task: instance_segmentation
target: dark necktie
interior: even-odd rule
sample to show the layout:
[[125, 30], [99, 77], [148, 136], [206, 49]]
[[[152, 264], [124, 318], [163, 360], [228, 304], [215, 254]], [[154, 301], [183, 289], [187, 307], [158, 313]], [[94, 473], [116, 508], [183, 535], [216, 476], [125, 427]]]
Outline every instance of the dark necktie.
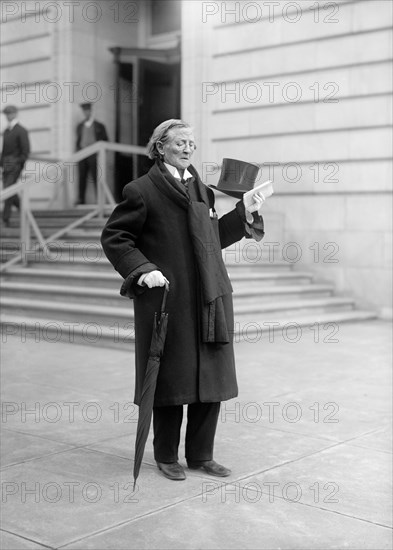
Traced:
[[187, 195], [189, 196], [189, 188], [188, 186], [189, 180], [187, 180], [183, 178], [180, 181], [180, 182], [182, 185]]

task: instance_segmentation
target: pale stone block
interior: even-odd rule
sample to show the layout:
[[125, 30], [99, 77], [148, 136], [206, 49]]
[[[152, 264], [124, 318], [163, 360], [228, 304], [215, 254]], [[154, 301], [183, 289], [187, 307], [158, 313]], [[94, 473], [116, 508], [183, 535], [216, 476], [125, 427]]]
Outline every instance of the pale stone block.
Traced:
[[37, 18], [25, 18], [25, 22], [23, 22], [23, 3], [15, 2], [9, 4], [9, 8], [16, 10], [17, 17], [14, 19], [10, 19], [10, 10], [4, 6], [3, 16], [1, 28], [1, 44], [10, 41], [15, 40], [15, 37], [23, 36], [23, 38], [32, 37], [48, 32], [51, 33], [53, 26], [46, 17], [46, 19], [41, 15], [37, 14]]
[[391, 40], [392, 34], [390, 30], [374, 33], [344, 37], [333, 40], [318, 42], [314, 45], [317, 53], [316, 66], [332, 66], [336, 65], [338, 60], [343, 64], [371, 61], [389, 58], [391, 50]]
[[248, 78], [252, 79], [264, 74], [271, 74], [299, 70], [313, 67], [316, 59], [315, 54], [315, 48], [310, 48], [310, 44], [299, 44], [270, 50], [262, 53], [258, 51], [241, 54], [236, 54], [226, 57], [214, 58], [214, 72], [218, 81], [225, 80], [232, 77], [235, 80], [239, 78]]
[[351, 196], [346, 199], [346, 210], [345, 214], [346, 220], [346, 228], [352, 230], [356, 229], [361, 230], [367, 229], [372, 232], [379, 231], [389, 231], [392, 227], [392, 195], [384, 194], [380, 195]]
[[251, 128], [250, 117], [245, 116], [242, 112], [237, 111], [233, 113], [224, 113], [214, 117], [216, 122], [212, 129], [212, 134], [211, 138], [214, 140], [218, 140], [227, 138], [233, 135], [234, 130], [237, 136], [246, 137], [251, 135], [255, 128]]
[[387, 269], [392, 269], [392, 265], [393, 245], [392, 232], [385, 232], [383, 237], [384, 253], [383, 257], [384, 267], [389, 268]]
[[333, 67], [338, 65], [380, 60], [389, 58], [391, 50], [391, 31], [381, 31], [363, 35], [347, 36], [329, 40], [303, 44], [298, 44], [276, 48], [263, 52], [258, 51], [234, 54], [229, 56], [214, 58], [213, 63], [214, 67], [215, 81], [244, 78], [252, 80], [264, 74], [277, 74], [281, 72], [298, 71], [316, 68]]
[[[385, 268], [380, 254], [384, 249], [383, 234], [379, 233], [379, 240], [373, 235], [362, 232], [344, 233], [340, 231], [318, 231], [289, 228], [285, 235], [285, 243], [295, 242], [301, 252], [301, 258], [295, 265], [295, 269], [307, 269], [314, 273], [314, 281], [319, 282], [331, 282], [335, 284], [335, 293], [339, 295], [352, 296], [356, 299], [358, 307], [373, 307], [380, 308], [391, 305], [391, 291], [388, 287], [391, 279], [391, 270]], [[335, 258], [338, 262], [332, 263]], [[356, 273], [360, 273], [357, 279]]]
[[216, 120], [213, 129], [212, 139], [219, 139], [234, 136], [251, 138], [253, 134], [270, 134], [300, 131], [310, 131], [314, 129], [330, 129], [385, 124], [390, 122], [392, 108], [390, 98], [386, 97], [375, 97], [373, 98], [363, 98], [335, 103], [325, 103], [307, 104], [295, 103], [291, 105], [275, 106], [271, 108], [258, 109], [258, 107], [225, 112], [217, 112], [213, 115]]
[[33, 62], [29, 62], [18, 65], [12, 67], [8, 67], [2, 71], [1, 78], [3, 83], [10, 82], [35, 82], [41, 80], [52, 80], [53, 74], [52, 60], [45, 60], [47, 61]]
[[217, 142], [215, 149], [215, 155], [211, 157], [221, 159], [225, 157], [235, 158], [249, 162], [253, 162], [259, 164], [266, 163], [270, 163], [274, 161], [278, 162], [282, 159], [277, 147], [272, 146], [272, 142], [265, 143], [266, 140], [257, 139], [247, 142], [245, 141]]
[[323, 154], [323, 158], [334, 159], [346, 158], [349, 151], [349, 146], [350, 132], [346, 131], [336, 131], [338, 132], [319, 133], [312, 136], [307, 135], [291, 136], [287, 136], [281, 139], [281, 155], [290, 153], [291, 157], [299, 161], [307, 161], [314, 158], [319, 159]]
[[[319, 38], [321, 34], [328, 36], [347, 33], [351, 31], [351, 7], [344, 4], [339, 11], [331, 7], [325, 10], [322, 2], [318, 2], [318, 8], [314, 5], [314, 10], [304, 3], [297, 3], [297, 7], [285, 4], [268, 6], [265, 2], [246, 2], [242, 4], [238, 2], [238, 13], [227, 19], [239, 23], [235, 25], [222, 25], [216, 29], [217, 36], [214, 53], [222, 53], [235, 50], [234, 42], [241, 48], [245, 43], [249, 48], [266, 46], [286, 42], [294, 42], [307, 39]], [[221, 8], [216, 18], [225, 21], [225, 10]], [[217, 3], [217, 8], [221, 5]], [[227, 5], [222, 3], [222, 7]]]
[[273, 108], [242, 110], [224, 113], [214, 113], [215, 124], [213, 130], [213, 138], [217, 139], [221, 137], [240, 136], [252, 137], [252, 135], [282, 133], [300, 131], [309, 131], [315, 128], [314, 122], [315, 118], [315, 105], [308, 105], [296, 104], [292, 106], [278, 106]]
[[385, 269], [357, 268], [347, 268], [345, 271], [345, 286], [363, 307], [369, 307], [374, 308], [379, 312], [384, 308], [391, 307], [392, 301], [392, 283], [391, 270]]
[[[389, 64], [381, 62], [381, 64], [330, 70], [303, 75], [276, 76], [260, 78], [249, 78], [242, 80], [234, 78], [232, 82], [227, 81], [228, 76], [221, 82], [216, 81], [214, 75], [209, 85], [204, 85], [206, 99], [213, 109], [227, 109], [232, 107], [268, 105], [281, 103], [296, 106], [300, 105], [302, 101], [313, 101], [317, 106], [326, 105], [331, 106], [341, 102], [343, 97], [350, 95], [364, 95], [383, 92], [389, 93], [392, 89], [392, 77]], [[389, 101], [391, 97], [387, 97], [384, 101]]]
[[343, 163], [339, 164], [339, 171], [338, 176], [339, 182], [337, 190], [355, 190], [359, 191], [382, 190], [391, 190], [392, 174], [392, 160], [372, 161], [374, 162], [358, 160], [357, 162]]
[[78, 57], [85, 57], [93, 55], [96, 44], [96, 38], [90, 27], [85, 30], [87, 31], [79, 30], [74, 25], [72, 28], [72, 55]]
[[[319, 192], [340, 193], [347, 191], [355, 192], [368, 191], [382, 191], [391, 190], [392, 172], [392, 161], [363, 161], [359, 160], [354, 162], [346, 162], [332, 163], [328, 162], [314, 163], [309, 163], [299, 166], [301, 175], [299, 181], [294, 184], [289, 181], [284, 171], [280, 171], [284, 179], [276, 189], [276, 193], [280, 193], [313, 192], [318, 194]], [[277, 174], [279, 168], [271, 167], [270, 173]], [[266, 165], [265, 176], [269, 175], [268, 167]]]
[[[342, 94], [337, 76], [334, 80], [328, 80], [318, 74], [306, 75], [295, 75], [261, 78], [218, 83], [209, 89], [211, 96], [220, 99], [219, 104], [214, 108], [225, 109], [244, 107], [273, 106], [281, 105], [295, 106], [305, 102], [312, 102], [316, 104], [325, 101], [336, 103]], [[343, 82], [348, 81], [348, 74], [343, 71], [341, 78]]]
[[373, 0], [366, 2], [359, 2], [353, 5], [352, 14], [352, 31], [358, 31], [382, 27], [386, 25], [387, 21], [392, 21], [392, 3], [384, 0]]
[[51, 55], [51, 36], [44, 36], [46, 37], [31, 38], [30, 40], [2, 46], [2, 60], [8, 64], [18, 62], [22, 60], [26, 62], [26, 63], [38, 58], [49, 56]]
[[[387, 230], [373, 230], [368, 228], [367, 217], [364, 215], [364, 225], [359, 229], [345, 223], [345, 230], [332, 227], [326, 217], [320, 216], [310, 220], [306, 218], [304, 223], [299, 222], [299, 216], [292, 216], [286, 213], [286, 239], [293, 239], [301, 243], [304, 249], [311, 249], [310, 258], [314, 259], [319, 257], [322, 263], [332, 263], [343, 266], [380, 267], [388, 267], [386, 260], [387, 256], [386, 251], [389, 242], [386, 238]], [[285, 209], [280, 202], [273, 203], [273, 200], [270, 205], [280, 212], [288, 212], [289, 206]], [[320, 244], [314, 250], [310, 248], [315, 242]], [[345, 208], [343, 199], [339, 196], [338, 200], [342, 202], [341, 209]], [[327, 246], [328, 242], [336, 244], [333, 246]], [[293, 199], [286, 197], [288, 203]], [[327, 205], [331, 201], [324, 201]]]
[[345, 97], [351, 95], [365, 95], [373, 93], [385, 92], [389, 93], [392, 89], [391, 73], [386, 63], [374, 65], [330, 70], [308, 74], [296, 74], [258, 78], [250, 78], [244, 81], [234, 79], [233, 82], [217, 82], [215, 87], [209, 90], [212, 94], [209, 98], [215, 98], [219, 100], [215, 108], [227, 109], [232, 107], [268, 105], [281, 103], [286, 104], [297, 105], [304, 101], [311, 101], [318, 105], [336, 105]]
[[48, 152], [52, 151], [51, 130], [46, 130], [41, 132], [30, 132], [30, 137], [31, 153], [33, 156], [36, 152], [40, 152], [44, 151]]
[[382, 129], [360, 130], [351, 132], [349, 136], [349, 158], [353, 159], [358, 158], [390, 158], [392, 150], [392, 135], [391, 128], [384, 128]]
[[[282, 40], [282, 21], [278, 18], [272, 24], [267, 21], [259, 20], [254, 23], [250, 22], [246, 22], [235, 26], [227, 26], [223, 25], [215, 30], [213, 50], [214, 54], [224, 54], [238, 49], [255, 48], [267, 46], [280, 43]], [[251, 9], [250, 7], [249, 19], [251, 19]], [[263, 6], [260, 7], [263, 11]]]
[[51, 183], [43, 181], [36, 185], [32, 185], [29, 190], [29, 196], [30, 200], [35, 201], [39, 199], [46, 202], [44, 208], [48, 206], [47, 200], [50, 200], [56, 189], [57, 183]]
[[384, 233], [380, 231], [367, 230], [367, 219], [365, 216], [365, 222], [361, 231], [353, 231], [353, 227], [348, 227], [346, 231], [339, 238], [340, 247], [339, 256], [342, 260], [342, 264], [346, 266], [355, 267], [382, 268], [387, 267], [384, 263]]
[[[264, 163], [278, 162], [287, 163], [312, 162], [312, 159], [334, 159], [338, 161], [349, 157], [349, 132], [332, 132], [324, 134], [316, 134], [311, 137], [308, 134], [304, 135], [259, 137], [254, 140], [226, 142], [217, 143], [217, 151], [219, 155], [226, 156], [243, 158], [251, 162]], [[295, 172], [293, 178], [297, 177]], [[361, 157], [366, 155], [362, 153]]]
[[373, 65], [354, 67], [350, 69], [350, 94], [364, 94], [382, 92], [388, 93], [392, 91], [392, 82], [391, 61], [389, 60], [381, 63]]
[[285, 196], [273, 195], [269, 200], [274, 211], [284, 212], [286, 216], [286, 227], [288, 231], [298, 227], [305, 231], [340, 231], [344, 229], [345, 225], [345, 207], [344, 202], [341, 197], [335, 196], [325, 196], [322, 198], [315, 196]]
[[325, 128], [367, 126], [380, 125], [391, 123], [392, 113], [392, 105], [390, 96], [376, 97], [366, 97], [347, 100], [340, 100], [336, 103], [327, 103], [321, 102], [316, 105], [316, 128]]
[[341, 262], [340, 249], [334, 234], [314, 233], [311, 231], [309, 237], [300, 231], [298, 235], [286, 232], [284, 241], [282, 241], [281, 259], [290, 263], [295, 271], [305, 271], [310, 272], [313, 276], [313, 282], [318, 283], [331, 284], [334, 289], [334, 295], [345, 294], [347, 297], [349, 293], [344, 291], [345, 286], [344, 281], [344, 264]]

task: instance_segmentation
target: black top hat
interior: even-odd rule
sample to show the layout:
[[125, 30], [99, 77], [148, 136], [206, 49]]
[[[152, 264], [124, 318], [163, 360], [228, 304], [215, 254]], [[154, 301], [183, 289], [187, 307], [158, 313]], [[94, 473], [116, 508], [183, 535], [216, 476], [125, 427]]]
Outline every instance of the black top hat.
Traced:
[[224, 158], [222, 164], [221, 175], [217, 186], [209, 185], [209, 186], [230, 196], [241, 199], [244, 193], [253, 189], [259, 170], [259, 166], [255, 164], [249, 163], [239, 160], [228, 158]]
[[92, 109], [93, 104], [90, 102], [84, 102], [86, 103], [81, 103], [80, 106], [83, 110], [88, 110]]

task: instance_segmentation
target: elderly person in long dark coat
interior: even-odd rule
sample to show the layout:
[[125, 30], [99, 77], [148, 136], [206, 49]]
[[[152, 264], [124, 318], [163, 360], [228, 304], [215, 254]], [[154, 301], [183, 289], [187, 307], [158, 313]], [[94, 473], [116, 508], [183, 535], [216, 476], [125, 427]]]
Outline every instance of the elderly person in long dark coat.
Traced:
[[[235, 209], [218, 219], [214, 209], [214, 192], [203, 184], [195, 168], [190, 164], [195, 145], [192, 130], [189, 125], [179, 120], [170, 120], [162, 123], [155, 130], [148, 145], [148, 154], [157, 161], [147, 174], [126, 185], [123, 192], [123, 201], [115, 208], [102, 233], [102, 245], [109, 260], [124, 279], [120, 294], [134, 299], [136, 368], [135, 403], [139, 405], [151, 338], [154, 314], [159, 308], [163, 294], [163, 287], [166, 282], [170, 284], [166, 310], [169, 314], [168, 330], [157, 382], [153, 412], [154, 454], [158, 467], [167, 478], [175, 480], [185, 479], [184, 469], [178, 462], [178, 451], [184, 404], [188, 405], [185, 453], [188, 467], [194, 469], [200, 468], [213, 476], [227, 476], [231, 471], [213, 460], [213, 446], [221, 401], [236, 397], [238, 393], [235, 369], [233, 342], [234, 322], [233, 318], [232, 289], [222, 258], [221, 250], [245, 237], [253, 237], [260, 241], [263, 235], [263, 220], [259, 214], [246, 212], [242, 201], [237, 202]], [[262, 205], [263, 199], [259, 195], [255, 201]]]

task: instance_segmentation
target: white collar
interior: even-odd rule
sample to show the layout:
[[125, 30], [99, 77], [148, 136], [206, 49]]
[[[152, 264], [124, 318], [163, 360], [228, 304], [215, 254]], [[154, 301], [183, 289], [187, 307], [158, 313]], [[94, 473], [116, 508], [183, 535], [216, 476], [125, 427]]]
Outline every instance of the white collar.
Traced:
[[[165, 162], [164, 163], [165, 166], [174, 178], [181, 180], [182, 179], [176, 167], [173, 166]], [[189, 169], [185, 169], [183, 178], [186, 180], [193, 177], [191, 173], [187, 170]]]
[[16, 119], [13, 119], [10, 123], [9, 121], [8, 128], [10, 130], [12, 130], [13, 129], [15, 125], [19, 123], [18, 119], [14, 118]]
[[84, 124], [85, 126], [89, 128], [93, 123], [94, 121], [94, 117], [89, 118], [86, 122], [85, 120]]

